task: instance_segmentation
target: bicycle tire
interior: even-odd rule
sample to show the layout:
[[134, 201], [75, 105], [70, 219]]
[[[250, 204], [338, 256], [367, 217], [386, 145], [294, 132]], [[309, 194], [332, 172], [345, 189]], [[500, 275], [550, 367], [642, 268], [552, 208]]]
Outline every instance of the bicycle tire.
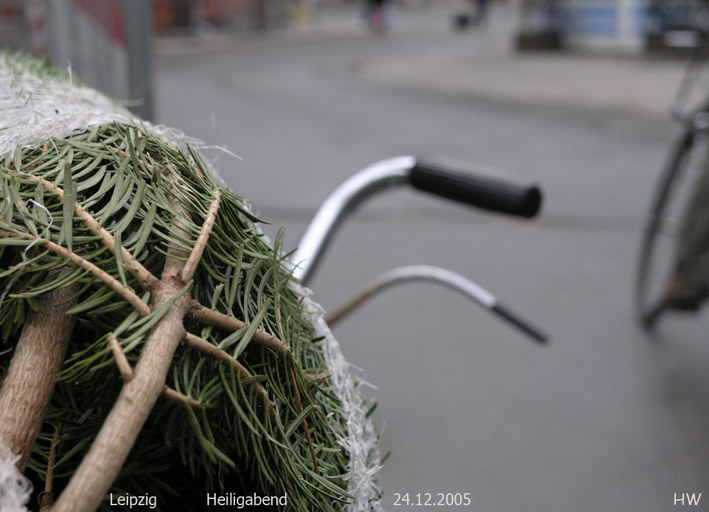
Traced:
[[704, 147], [705, 143], [702, 136], [702, 144], [696, 144], [699, 138], [691, 127], [685, 131], [672, 149], [657, 182], [642, 236], [636, 270], [635, 297], [636, 314], [641, 325], [647, 329], [652, 329], [657, 320], [666, 309], [663, 300], [663, 295], [673, 274], [676, 257], [677, 239], [688, 204], [696, 169], [693, 165], [698, 152]]

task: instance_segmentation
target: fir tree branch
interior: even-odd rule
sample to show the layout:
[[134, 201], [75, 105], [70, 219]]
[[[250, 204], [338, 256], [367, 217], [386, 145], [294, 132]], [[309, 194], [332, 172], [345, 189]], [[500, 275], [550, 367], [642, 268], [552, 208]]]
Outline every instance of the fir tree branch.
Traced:
[[[158, 279], [154, 276], [125, 248], [121, 246], [121, 256], [124, 264], [129, 271], [146, 291], [150, 291], [158, 284]], [[111, 253], [115, 255], [115, 239], [111, 233], [99, 225], [98, 221], [77, 202], [75, 204], [75, 215], [80, 218], [93, 234], [100, 238], [103, 245], [108, 248]], [[49, 192], [57, 195], [60, 201], [64, 201], [64, 190], [50, 182], [42, 178], [31, 174], [27, 174], [28, 178], [38, 182]]]
[[[237, 372], [241, 374], [243, 378], [248, 379], [253, 378], [253, 375], [235, 358], [206, 340], [186, 331], [184, 341], [187, 345], [208, 355], [216, 359], [232, 365]], [[275, 409], [266, 392], [258, 382], [252, 383], [256, 392], [264, 398], [272, 412], [275, 416]]]
[[[109, 341], [113, 355], [122, 378], [124, 382], [128, 382], [134, 378], [135, 374], [118, 341], [113, 334], [109, 334]], [[163, 390], [163, 394], [166, 398], [180, 402], [198, 408], [209, 408], [210, 404], [202, 402], [179, 392], [166, 385]]]
[[42, 238], [36, 237], [28, 233], [0, 230], [0, 237], [18, 237], [25, 238], [29, 240], [37, 240], [53, 252], [76, 265], [88, 271], [95, 277], [111, 288], [119, 295], [132, 305], [139, 313], [142, 316], [149, 314], [152, 310], [142, 299], [129, 289], [102, 269], [78, 255], [53, 242]]
[[192, 278], [202, 257], [203, 252], [207, 245], [208, 240], [215, 222], [217, 213], [219, 207], [221, 194], [219, 189], [215, 189], [215, 196], [210, 206], [199, 236], [191, 252], [188, 260], [185, 264], [181, 274], [181, 278], [185, 283]]
[[[129, 271], [146, 291], [150, 291], [158, 284], [158, 279], [154, 276], [126, 249], [121, 247], [121, 256], [125, 266]], [[105, 247], [107, 247], [111, 253], [115, 255], [115, 239], [111, 233], [101, 226], [96, 219], [77, 202], [75, 204], [75, 215], [80, 218], [93, 234], [97, 236]], [[28, 173], [10, 170], [8, 172], [18, 173], [27, 178], [40, 184], [49, 192], [56, 195], [60, 201], [64, 201], [64, 190], [50, 182], [38, 176]]]
[[77, 290], [76, 284], [65, 288], [53, 291], [40, 298], [40, 303], [49, 313], [30, 312], [21, 332], [14, 354], [0, 389], [0, 438], [14, 454], [22, 455], [17, 465], [20, 470], [24, 470], [40, 429], [48, 403], [52, 395], [59, 370], [63, 361], [74, 323], [74, 316], [65, 313], [74, 305], [74, 301], [67, 301]]
[[[247, 327], [249, 325], [242, 321], [205, 307], [193, 299], [188, 314], [189, 317], [204, 324], [228, 331], [234, 332]], [[257, 329], [253, 335], [252, 340], [280, 354], [289, 354], [290, 350], [286, 344], [274, 336], [262, 330]]]

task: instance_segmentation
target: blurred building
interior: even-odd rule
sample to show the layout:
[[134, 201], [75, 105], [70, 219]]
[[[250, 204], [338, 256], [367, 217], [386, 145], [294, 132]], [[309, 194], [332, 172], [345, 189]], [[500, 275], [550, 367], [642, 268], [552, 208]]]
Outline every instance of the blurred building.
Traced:
[[709, 27], [707, 0], [520, 0], [520, 18], [518, 44], [526, 42], [529, 47], [558, 47], [565, 46], [596, 49], [627, 51], [638, 51], [642, 49], [656, 49], [691, 46], [696, 40], [697, 31]]
[[108, 95], [125, 102], [142, 117], [149, 120], [152, 116], [151, 42], [153, 31], [198, 34], [212, 28], [259, 30], [280, 26], [287, 22], [294, 6], [306, 0], [24, 0], [0, 0], [0, 47], [19, 49], [38, 55], [46, 55], [59, 67], [65, 68], [70, 65], [73, 73]]
[[19, 49], [38, 55], [47, 55], [58, 67], [67, 68], [87, 82], [110, 96], [127, 103], [141, 116], [149, 119], [152, 114], [152, 92], [150, 48], [152, 31], [150, 4], [142, 0], [0, 0], [0, 47]]
[[646, 0], [566, 0], [563, 4], [560, 15], [564, 22], [563, 28], [565, 40], [570, 44], [578, 46], [591, 46], [610, 47], [624, 49], [635, 49], [641, 46], [644, 35]]
[[222, 27], [242, 29], [259, 30], [280, 26], [287, 22], [295, 5], [299, 3], [295, 0], [153, 0], [153, 13], [155, 29], [160, 32], [181, 29], [199, 30], [206, 27]]

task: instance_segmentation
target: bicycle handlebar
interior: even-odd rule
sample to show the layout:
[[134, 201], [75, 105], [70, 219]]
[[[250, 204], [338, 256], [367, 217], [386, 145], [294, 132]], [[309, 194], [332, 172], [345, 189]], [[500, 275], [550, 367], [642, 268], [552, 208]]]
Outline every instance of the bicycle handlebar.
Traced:
[[464, 166], [444, 161], [403, 156], [378, 162], [353, 175], [335, 189], [322, 204], [309, 224], [291, 261], [296, 265], [293, 275], [303, 283], [307, 283], [335, 230], [342, 220], [367, 198], [382, 190], [407, 184], [419, 189], [450, 199], [489, 210], [530, 218], [538, 213], [541, 203], [541, 192], [536, 185], [515, 182], [478, 169], [463, 172]]
[[540, 209], [542, 197], [539, 187], [528, 183], [517, 183], [507, 179], [482, 173], [479, 168], [468, 168], [462, 164], [439, 160], [419, 158], [409, 173], [410, 184], [415, 188], [452, 200], [488, 210], [528, 218], [536, 216]]

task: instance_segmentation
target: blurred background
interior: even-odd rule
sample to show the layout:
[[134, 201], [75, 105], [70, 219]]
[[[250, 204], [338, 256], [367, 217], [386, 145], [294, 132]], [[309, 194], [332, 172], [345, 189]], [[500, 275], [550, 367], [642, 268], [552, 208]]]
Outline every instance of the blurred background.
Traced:
[[[0, 44], [47, 55], [100, 89], [132, 106], [141, 115], [238, 154], [238, 159], [218, 150], [209, 152], [223, 180], [259, 212], [271, 237], [286, 226], [285, 247], [292, 250], [321, 200], [345, 178], [378, 159], [408, 154], [441, 156], [496, 169], [540, 183], [546, 199], [539, 220], [523, 221], [491, 215], [404, 190], [379, 197], [355, 214], [336, 237], [312, 283], [316, 301], [333, 310], [374, 276], [399, 265], [423, 263], [448, 267], [477, 281], [552, 335], [551, 345], [541, 348], [453, 292], [427, 284], [407, 284], [379, 295], [334, 328], [346, 357], [374, 387], [380, 403], [374, 417], [383, 433], [380, 449], [391, 454], [382, 471], [385, 509], [393, 509], [394, 493], [471, 492], [473, 511], [668, 511], [682, 493], [705, 493], [698, 509], [709, 508], [709, 350], [706, 314], [667, 317], [651, 337], [635, 325], [632, 306], [632, 283], [639, 238], [655, 180], [678, 129], [669, 109], [682, 77], [689, 50], [707, 19], [707, 3], [699, 0], [519, 0], [474, 2], [462, 0], [403, 0], [389, 3], [382, 26], [368, 26], [364, 2], [337, 0], [0, 0]], [[700, 82], [694, 93], [703, 97], [709, 90]]]

